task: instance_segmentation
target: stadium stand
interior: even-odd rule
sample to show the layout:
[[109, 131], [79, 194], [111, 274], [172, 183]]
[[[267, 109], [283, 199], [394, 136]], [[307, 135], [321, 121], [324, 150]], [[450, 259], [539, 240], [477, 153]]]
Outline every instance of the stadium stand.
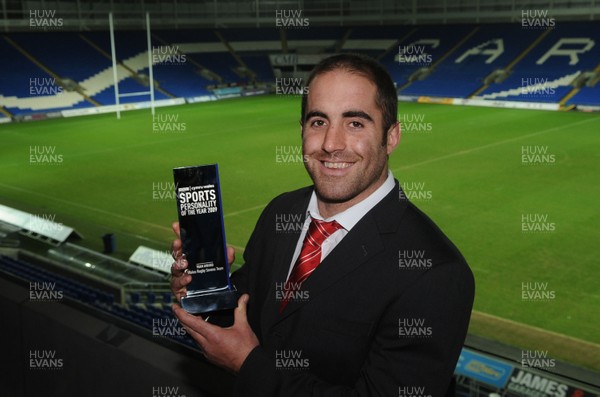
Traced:
[[[160, 30], [152, 33], [152, 53], [156, 100], [175, 98], [207, 98], [230, 86], [242, 87], [260, 82], [273, 86], [276, 75], [269, 56], [291, 54], [323, 54], [339, 52], [360, 52], [378, 58], [389, 71], [397, 85], [399, 95], [406, 97], [464, 98], [553, 103], [568, 106], [582, 105], [595, 106], [600, 104], [600, 90], [596, 43], [600, 40], [598, 22], [572, 23], [564, 22], [553, 29], [526, 29], [514, 24], [423, 26], [312, 27], [308, 29], [210, 29]], [[93, 31], [84, 33], [58, 32], [39, 40], [39, 32], [5, 34], [0, 43], [0, 51], [7, 55], [0, 69], [0, 104], [4, 117], [110, 105], [115, 103], [108, 32]], [[116, 31], [119, 89], [120, 93], [147, 91], [149, 83], [147, 43], [145, 31]], [[122, 97], [122, 103], [148, 101], [148, 97]], [[48, 92], [35, 96], [36, 83]], [[33, 79], [28, 87], [22, 83]], [[244, 91], [238, 88], [236, 96]]]
[[411, 87], [412, 80], [417, 77], [412, 75], [422, 68], [433, 68], [439, 63], [458, 45], [477, 31], [478, 27], [467, 25], [457, 26], [419, 27], [400, 42], [398, 51], [394, 53], [391, 52], [382, 58], [381, 62], [387, 67], [399, 88], [399, 92], [404, 95], [419, 95], [418, 91]]
[[44, 110], [48, 112], [81, 106], [85, 106], [83, 102], [84, 98], [76, 92], [66, 92], [57, 83], [57, 76], [50, 74], [48, 69], [45, 70], [31, 60], [22, 49], [6, 36], [0, 42], [0, 50], [3, 55], [0, 95], [1, 100], [0, 105], [13, 115], [18, 114], [24, 109]]
[[[508, 78], [502, 82], [491, 86], [475, 97], [483, 99], [505, 99], [517, 101], [546, 102], [558, 103], [572, 90], [571, 82], [584, 71], [593, 69], [598, 65], [597, 48], [592, 51], [600, 39], [600, 31], [597, 23], [573, 23], [563, 22], [556, 29], [547, 31], [547, 36], [520, 61], [516, 64]], [[525, 29], [522, 34], [527, 34]]]
[[565, 103], [568, 105], [581, 105], [596, 106], [600, 106], [600, 93], [597, 87], [588, 87], [586, 86], [581, 88], [579, 92], [572, 98], [571, 98]]
[[25, 48], [30, 54], [54, 73], [62, 78], [67, 78], [79, 83], [89, 77], [89, 72], [98, 69], [103, 69], [111, 66], [111, 60], [103, 56], [82, 39], [80, 35], [69, 32], [57, 32], [51, 35], [45, 35], [42, 41], [38, 33], [14, 33], [10, 34], [10, 38], [22, 48]]
[[[32, 62], [21, 52], [17, 48], [11, 44], [10, 39], [5, 35], [0, 42], [0, 51], [3, 55], [2, 72], [0, 76], [1, 90], [1, 94], [5, 97], [17, 97], [24, 98], [30, 96], [30, 85], [23, 82], [29, 82], [31, 78], [49, 78], [53, 77], [42, 70]], [[1, 104], [7, 108], [8, 103], [4, 102]]]
[[[510, 25], [503, 24], [501, 25], [485, 25], [480, 27], [476, 33], [472, 36], [433, 71], [426, 79], [414, 82], [401, 93], [406, 94], [426, 95], [440, 97], [453, 97], [464, 98], [468, 97], [485, 84], [486, 77], [495, 70], [505, 68], [540, 35], [540, 31], [526, 30], [522, 32], [512, 29]], [[451, 80], [452, 84], [448, 84]]]
[[[32, 292], [32, 300], [53, 301], [60, 301], [64, 299], [86, 304], [95, 310], [124, 321], [131, 326], [139, 327], [148, 334], [156, 336], [157, 331], [155, 327], [157, 323], [172, 324], [176, 321], [170, 306], [173, 300], [166, 278], [139, 267], [72, 245], [68, 245], [57, 250], [51, 250], [50, 255], [54, 260], [25, 252], [14, 258], [0, 255], [0, 271], [26, 283]], [[163, 336], [171, 338], [176, 342], [196, 351], [197, 347], [186, 332], [163, 332]]]

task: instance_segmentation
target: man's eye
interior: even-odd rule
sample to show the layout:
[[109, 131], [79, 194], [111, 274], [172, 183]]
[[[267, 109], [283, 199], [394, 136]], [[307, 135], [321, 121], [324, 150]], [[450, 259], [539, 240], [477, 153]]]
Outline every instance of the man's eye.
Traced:
[[363, 126], [364, 125], [360, 122], [356, 121], [351, 121], [350, 123], [351, 127], [356, 128], [362, 128]]
[[314, 120], [311, 122], [311, 126], [318, 127], [320, 127], [324, 125], [325, 124], [323, 120]]

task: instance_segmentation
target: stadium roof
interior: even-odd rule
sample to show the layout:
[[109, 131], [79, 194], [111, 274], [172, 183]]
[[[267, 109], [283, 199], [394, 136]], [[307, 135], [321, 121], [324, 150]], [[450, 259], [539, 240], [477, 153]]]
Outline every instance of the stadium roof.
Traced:
[[309, 20], [309, 26], [397, 25], [476, 23], [518, 22], [529, 12], [539, 12], [562, 21], [577, 20], [597, 20], [600, 16], [600, 9], [597, 5], [597, 0], [584, 0], [573, 2], [569, 0], [537, 1], [493, 0], [467, 0], [463, 1], [437, 0], [420, 1], [408, 0], [384, 0], [348, 2], [343, 0], [324, 2], [317, 0], [231, 0], [227, 1], [205, 0], [137, 1], [133, 0], [107, 1], [74, 0], [57, 2], [39, 0], [23, 2], [3, 2], [0, 11], [0, 23], [5, 31], [28, 31], [34, 29], [83, 31], [96, 29], [103, 30], [108, 28], [107, 16], [110, 11], [114, 13], [117, 27], [125, 29], [144, 29], [144, 12], [151, 13], [153, 28], [190, 28], [209, 27], [216, 28], [239, 27], [276, 27], [276, 19], [283, 16]]

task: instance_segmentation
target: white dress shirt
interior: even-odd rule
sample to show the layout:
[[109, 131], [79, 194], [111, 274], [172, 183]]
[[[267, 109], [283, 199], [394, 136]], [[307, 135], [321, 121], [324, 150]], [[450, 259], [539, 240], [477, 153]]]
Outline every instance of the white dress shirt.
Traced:
[[351, 207], [329, 218], [325, 219], [321, 216], [318, 209], [316, 193], [313, 191], [307, 208], [306, 219], [299, 237], [295, 251], [290, 266], [288, 273], [289, 277], [303, 246], [303, 242], [311, 221], [311, 217], [329, 222], [335, 220], [344, 228], [338, 230], [327, 238], [323, 243], [321, 249], [321, 261], [327, 256], [348, 233], [362, 218], [368, 212], [386, 196], [394, 188], [395, 184], [394, 178], [390, 170], [384, 183], [375, 191], [365, 199]]

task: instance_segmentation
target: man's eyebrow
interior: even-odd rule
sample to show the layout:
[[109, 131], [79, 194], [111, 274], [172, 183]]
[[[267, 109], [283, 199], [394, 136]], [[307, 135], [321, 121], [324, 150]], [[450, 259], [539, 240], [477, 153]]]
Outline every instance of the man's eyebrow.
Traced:
[[305, 121], [313, 117], [320, 117], [326, 119], [328, 119], [328, 116], [324, 113], [320, 111], [316, 110], [315, 111], [311, 111], [306, 114], [304, 118], [304, 122]]
[[342, 114], [344, 118], [349, 118], [356, 117], [360, 118], [373, 122], [373, 120], [371, 116], [365, 112], [363, 111], [357, 110], [353, 110], [355, 111], [347, 111]]

